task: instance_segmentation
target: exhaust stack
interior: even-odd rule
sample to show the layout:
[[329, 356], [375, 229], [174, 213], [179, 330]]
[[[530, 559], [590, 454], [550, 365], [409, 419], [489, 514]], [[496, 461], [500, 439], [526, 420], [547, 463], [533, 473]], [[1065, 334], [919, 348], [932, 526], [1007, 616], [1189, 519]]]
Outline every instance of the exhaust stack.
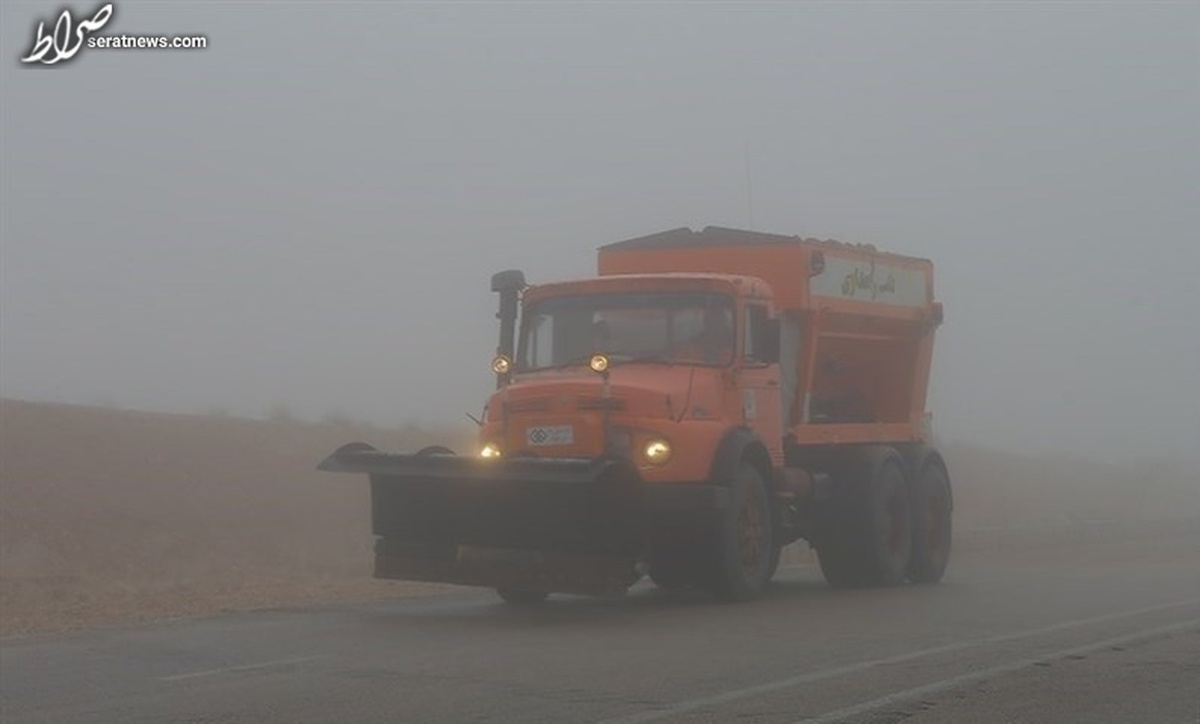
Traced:
[[[496, 355], [502, 355], [512, 360], [514, 356], [516, 323], [520, 292], [527, 287], [523, 272], [519, 270], [505, 270], [494, 274], [491, 278], [491, 290], [499, 294], [499, 309], [496, 316], [500, 321], [499, 341]], [[497, 387], [502, 385], [502, 375], [497, 374]]]

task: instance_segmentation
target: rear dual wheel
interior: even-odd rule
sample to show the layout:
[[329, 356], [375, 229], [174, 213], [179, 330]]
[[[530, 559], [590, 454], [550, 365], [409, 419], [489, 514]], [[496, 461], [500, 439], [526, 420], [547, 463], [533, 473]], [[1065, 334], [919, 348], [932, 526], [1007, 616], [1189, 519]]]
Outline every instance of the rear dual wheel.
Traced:
[[817, 547], [820, 565], [827, 582], [836, 587], [867, 586], [891, 586], [902, 582], [908, 573], [914, 545], [911, 492], [902, 458], [892, 448], [870, 448], [847, 460], [835, 477], [836, 495], [829, 509]]
[[952, 527], [952, 503], [949, 476], [937, 455], [925, 461], [913, 484], [913, 551], [906, 575], [912, 582], [922, 584], [936, 583], [942, 579], [947, 566], [950, 554]]

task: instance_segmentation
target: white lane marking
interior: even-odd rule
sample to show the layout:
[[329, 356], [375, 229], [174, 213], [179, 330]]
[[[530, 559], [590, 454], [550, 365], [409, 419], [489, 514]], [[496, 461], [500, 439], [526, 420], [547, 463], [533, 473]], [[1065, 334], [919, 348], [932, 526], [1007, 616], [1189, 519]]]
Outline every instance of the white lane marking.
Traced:
[[705, 697], [681, 701], [664, 707], [602, 721], [598, 724], [639, 724], [658, 720], [759, 695], [859, 672], [876, 667], [905, 662], [921, 658], [1044, 635], [1070, 629], [1197, 604], [1200, 599], [1189, 599], [1129, 611], [1070, 621], [1036, 629], [975, 640], [958, 642], [873, 660], [859, 662], [812, 672]]
[[275, 660], [257, 663], [241, 665], [198, 671], [162, 677], [158, 677], [158, 681], [170, 682], [236, 672], [240, 672], [289, 665], [324, 658], [323, 654], [301, 657]]
[[915, 699], [1020, 670], [1049, 660], [1089, 654], [1108, 648], [1200, 626], [1200, 618], [1145, 630], [1139, 632], [1024, 659], [896, 692], [876, 699], [813, 717], [800, 720], [795, 724], [832, 724], [883, 707]]

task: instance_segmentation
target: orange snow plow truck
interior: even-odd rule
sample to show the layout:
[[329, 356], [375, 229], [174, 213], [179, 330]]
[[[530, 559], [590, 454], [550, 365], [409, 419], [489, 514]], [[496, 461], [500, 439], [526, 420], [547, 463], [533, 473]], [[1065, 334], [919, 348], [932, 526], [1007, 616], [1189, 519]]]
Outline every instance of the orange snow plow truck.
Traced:
[[947, 466], [931, 444], [926, 399], [935, 332], [942, 321], [942, 306], [933, 298], [933, 265], [927, 260], [879, 252], [872, 247], [707, 226], [700, 233], [684, 228], [602, 246], [595, 278], [528, 286], [521, 271], [502, 271], [491, 278], [499, 299], [500, 342], [492, 366], [497, 384], [480, 421], [478, 450], [463, 456], [439, 445], [410, 454], [385, 453], [363, 443], [345, 444], [320, 464], [320, 470], [370, 475], [376, 577], [493, 587], [508, 603], [537, 603], [553, 592], [598, 595], [620, 594], [646, 574], [661, 588], [700, 586], [729, 601], [757, 596], [775, 573], [782, 546], [804, 538], [816, 550], [825, 579], [834, 586], [880, 586], [941, 580], [950, 551], [952, 498]]

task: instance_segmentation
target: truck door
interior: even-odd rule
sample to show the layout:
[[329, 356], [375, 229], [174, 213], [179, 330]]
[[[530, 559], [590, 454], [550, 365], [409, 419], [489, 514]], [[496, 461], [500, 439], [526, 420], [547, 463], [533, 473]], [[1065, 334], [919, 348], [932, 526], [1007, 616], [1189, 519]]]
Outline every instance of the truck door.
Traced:
[[743, 314], [741, 354], [738, 364], [738, 386], [741, 397], [742, 419], [766, 444], [775, 464], [780, 464], [782, 459], [783, 407], [780, 385], [778, 321], [770, 319], [767, 304], [750, 302], [745, 305]]

